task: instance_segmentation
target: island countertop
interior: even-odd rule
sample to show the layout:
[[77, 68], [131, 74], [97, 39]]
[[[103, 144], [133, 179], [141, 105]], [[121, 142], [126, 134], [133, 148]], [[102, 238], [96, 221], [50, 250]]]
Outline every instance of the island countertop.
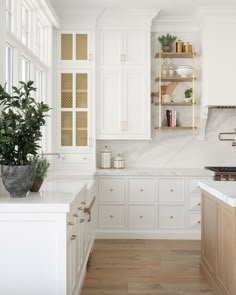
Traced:
[[27, 197], [19, 198], [11, 198], [7, 192], [1, 193], [0, 198], [0, 213], [15, 212], [36, 212], [34, 213], [51, 212], [55, 213], [64, 212], [70, 212], [71, 207], [78, 194], [87, 188], [87, 181], [75, 182], [51, 181], [53, 182], [45, 182], [42, 187], [38, 193], [28, 193]]
[[202, 182], [202, 181], [198, 183], [198, 184], [201, 189], [207, 192], [213, 196], [219, 199], [232, 207], [236, 207], [236, 182], [224, 181], [210, 181]]

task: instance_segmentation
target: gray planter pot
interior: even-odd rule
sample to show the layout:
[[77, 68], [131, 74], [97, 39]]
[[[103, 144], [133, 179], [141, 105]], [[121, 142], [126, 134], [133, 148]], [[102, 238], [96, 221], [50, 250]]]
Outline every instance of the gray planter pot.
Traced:
[[27, 193], [31, 188], [33, 184], [35, 172], [34, 165], [11, 166], [3, 165], [2, 165], [1, 168], [1, 172], [3, 183], [6, 189], [10, 194], [10, 197], [16, 198], [25, 197]]

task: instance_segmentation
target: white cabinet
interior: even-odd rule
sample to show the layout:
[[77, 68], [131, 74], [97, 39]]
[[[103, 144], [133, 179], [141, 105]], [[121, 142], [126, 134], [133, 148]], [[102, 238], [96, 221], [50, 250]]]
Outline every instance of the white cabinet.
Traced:
[[184, 219], [185, 221], [185, 211], [184, 206], [172, 205], [160, 205], [159, 208], [158, 212], [159, 220], [159, 228], [162, 229], [173, 229], [184, 228], [185, 226]]
[[154, 228], [155, 226], [155, 207], [150, 205], [130, 205], [128, 211], [128, 227], [133, 228]]
[[131, 202], [144, 202], [146, 203], [155, 201], [155, 183], [154, 179], [132, 179], [132, 178], [128, 180], [128, 201]]
[[235, 99], [236, 90], [235, 89], [235, 74], [236, 56], [235, 57], [236, 46], [235, 39], [231, 37], [236, 34], [236, 22], [228, 20], [234, 16], [230, 14], [227, 20], [219, 21], [219, 20], [212, 23], [207, 23], [202, 30], [202, 46], [203, 66], [202, 64], [203, 72], [203, 104], [215, 106], [218, 105], [222, 106], [223, 105], [228, 106], [236, 104]]
[[159, 182], [159, 201], [161, 202], [165, 201], [170, 202], [183, 202], [184, 200], [184, 179], [178, 178], [176, 179], [170, 178], [166, 179], [160, 179]]
[[103, 30], [100, 32], [99, 47], [99, 61], [98, 98], [97, 131], [97, 139], [150, 139], [150, 102], [149, 98], [150, 88], [150, 71], [148, 66], [150, 61], [150, 54], [149, 50], [150, 36], [146, 31], [131, 31]]
[[112, 66], [124, 64], [127, 65], [144, 65], [146, 58], [146, 40], [147, 42], [146, 36], [146, 32], [138, 30], [130, 31], [109, 30], [105, 30], [100, 32], [100, 65], [105, 66]]
[[109, 203], [118, 202], [124, 202], [125, 200], [125, 180], [121, 178], [122, 179], [115, 179], [105, 178], [99, 180], [99, 203], [103, 202], [111, 202]]
[[100, 205], [99, 208], [99, 226], [101, 227], [116, 228], [120, 228], [125, 226], [125, 207], [122, 205]]

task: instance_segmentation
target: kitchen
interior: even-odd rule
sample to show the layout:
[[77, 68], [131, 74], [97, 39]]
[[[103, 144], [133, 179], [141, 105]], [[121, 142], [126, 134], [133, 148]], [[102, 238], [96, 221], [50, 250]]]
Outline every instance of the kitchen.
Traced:
[[[47, 182], [42, 189], [43, 194], [48, 190], [59, 195], [67, 190], [74, 196], [76, 183], [83, 183], [76, 202], [83, 202], [86, 218], [76, 212], [81, 222], [78, 230], [85, 233], [90, 224], [82, 220], [90, 220], [90, 210], [94, 209], [96, 231], [95, 254], [97, 245], [106, 239], [129, 239], [131, 247], [143, 240], [172, 240], [178, 249], [186, 249], [186, 245], [176, 240], [198, 241], [201, 237], [200, 190], [197, 183], [213, 179], [214, 172], [203, 168], [207, 166], [236, 167], [235, 148], [232, 144], [235, 138], [236, 115], [234, 97], [234, 54], [236, 45], [232, 37], [235, 31], [235, 4], [231, 1], [214, 1], [189, 3], [183, 0], [176, 7], [162, 1], [130, 1], [128, 8], [124, 1], [55, 1], [22, 1], [28, 21], [21, 23], [21, 3], [13, 1], [1, 1], [1, 13], [0, 68], [0, 82], [16, 85], [18, 81], [27, 77], [35, 81], [44, 99], [52, 107], [42, 143], [44, 153], [61, 155], [49, 155], [50, 167]], [[161, 104], [160, 96], [150, 95], [159, 91], [158, 75], [161, 59], [155, 57], [162, 47], [157, 38], [168, 33], [191, 44], [195, 52], [194, 67], [197, 79], [189, 82], [179, 83], [173, 92], [173, 100], [183, 99], [184, 90], [194, 85], [195, 101], [190, 105], [170, 106], [177, 109], [177, 126], [193, 125], [193, 129], [161, 128], [167, 106]], [[60, 288], [65, 292], [51, 288], [51, 294], [77, 294], [81, 288], [94, 235], [89, 232], [84, 245], [85, 259], [81, 262], [79, 274], [69, 284], [66, 278], [65, 265], [58, 268], [64, 275]], [[120, 155], [124, 163], [124, 169], [102, 169], [101, 157], [106, 145], [114, 158]], [[33, 214], [46, 214], [48, 210], [45, 202], [42, 210], [31, 204]], [[62, 221], [69, 210], [66, 205], [54, 210], [60, 210]], [[219, 140], [219, 133], [233, 132], [224, 142]], [[24, 219], [24, 211], [29, 209], [18, 207], [16, 202], [14, 209]], [[193, 58], [182, 61], [173, 58], [174, 64], [191, 63]], [[28, 74], [21, 69], [23, 59], [29, 69]], [[57, 259], [66, 248], [65, 244], [53, 259]], [[39, 11], [39, 20], [34, 20], [34, 11]], [[200, 251], [200, 243], [198, 248], [190, 243], [193, 251]], [[57, 280], [52, 269], [47, 274]], [[115, 243], [109, 240], [116, 250], [120, 242]], [[54, 212], [49, 220], [58, 220]], [[71, 237], [76, 240], [76, 235], [71, 228]], [[64, 244], [66, 232], [60, 238]], [[75, 268], [72, 257], [71, 272]], [[11, 55], [6, 55], [6, 44]], [[2, 206], [2, 210], [11, 210], [6, 206]], [[37, 33], [37, 28], [41, 29], [42, 35]], [[93, 185], [96, 179], [96, 193]], [[6, 194], [1, 186], [1, 194]], [[84, 47], [79, 49], [81, 41]], [[32, 34], [34, 26], [36, 34]], [[55, 229], [59, 231], [59, 223]], [[144, 290], [142, 294], [149, 294]]]

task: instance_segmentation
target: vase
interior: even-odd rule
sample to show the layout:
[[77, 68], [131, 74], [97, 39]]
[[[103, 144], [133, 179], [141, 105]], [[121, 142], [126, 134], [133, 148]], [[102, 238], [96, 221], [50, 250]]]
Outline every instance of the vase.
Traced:
[[162, 46], [162, 51], [165, 52], [171, 52], [172, 48], [171, 46]]
[[1, 168], [1, 174], [3, 183], [6, 189], [9, 193], [11, 198], [18, 198], [25, 197], [27, 193], [28, 193], [32, 186], [34, 181], [35, 169], [34, 165], [20, 165], [12, 166], [2, 165]]
[[30, 190], [30, 192], [38, 192], [41, 187], [41, 185], [42, 185], [44, 180], [35, 180]]

